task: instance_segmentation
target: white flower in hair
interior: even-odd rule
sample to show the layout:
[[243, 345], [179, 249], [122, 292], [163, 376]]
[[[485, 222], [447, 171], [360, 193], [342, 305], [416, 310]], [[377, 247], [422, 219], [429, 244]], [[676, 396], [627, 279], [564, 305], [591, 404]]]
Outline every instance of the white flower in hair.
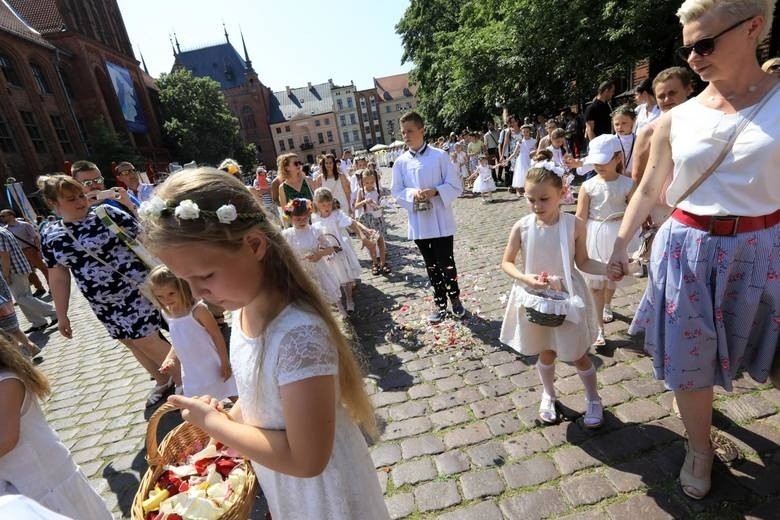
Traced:
[[552, 172], [561, 177], [565, 174], [565, 169], [559, 166], [552, 161], [548, 160], [543, 161], [538, 161], [532, 164], [532, 168], [542, 168]]
[[180, 202], [176, 208], [174, 213], [176, 217], [185, 220], [195, 219], [199, 218], [200, 214], [200, 210], [197, 204], [191, 200], [187, 199]]
[[216, 215], [220, 223], [225, 224], [229, 224], [237, 219], [237, 211], [234, 205], [230, 204], [225, 204], [227, 205], [223, 205], [216, 210]]
[[150, 200], [142, 202], [138, 210], [139, 215], [144, 218], [154, 217], [158, 217], [161, 215], [162, 211], [166, 209], [166, 203], [160, 198], [154, 195]]

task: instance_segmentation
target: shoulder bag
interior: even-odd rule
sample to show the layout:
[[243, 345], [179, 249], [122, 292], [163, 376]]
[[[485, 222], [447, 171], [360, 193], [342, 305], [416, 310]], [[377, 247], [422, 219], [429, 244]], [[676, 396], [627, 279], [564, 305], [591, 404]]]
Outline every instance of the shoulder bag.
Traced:
[[95, 208], [95, 213], [106, 228], [107, 228], [121, 241], [150, 269], [163, 263], [155, 256], [139, 241], [135, 238], [131, 236], [120, 226], [112, 219], [103, 205], [100, 205]]

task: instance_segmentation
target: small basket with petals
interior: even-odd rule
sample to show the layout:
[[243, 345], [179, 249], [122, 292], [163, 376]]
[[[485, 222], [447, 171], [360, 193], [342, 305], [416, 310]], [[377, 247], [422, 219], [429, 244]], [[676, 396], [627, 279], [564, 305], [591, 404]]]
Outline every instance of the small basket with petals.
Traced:
[[569, 293], [549, 289], [539, 290], [525, 289], [519, 299], [519, 304], [525, 307], [526, 315], [526, 319], [530, 322], [539, 325], [550, 327], [556, 327], [562, 325], [566, 319], [569, 306]]
[[[158, 446], [157, 439], [157, 427], [162, 416], [176, 409], [172, 404], [165, 403], [151, 416], [147, 429], [146, 441], [148, 468], [140, 484], [134, 499], [131, 511], [131, 520], [146, 520], [149, 515], [144, 509], [143, 505], [165, 471], [167, 465], [176, 465], [192, 453], [194, 446], [205, 446], [211, 440], [207, 434], [192, 424], [185, 422], [179, 425], [169, 432]], [[238, 496], [229, 497], [230, 506], [219, 516], [219, 520], [244, 520], [248, 518], [252, 510], [258, 486], [257, 478], [249, 460], [244, 459], [246, 470], [246, 478], [243, 484], [236, 492]]]

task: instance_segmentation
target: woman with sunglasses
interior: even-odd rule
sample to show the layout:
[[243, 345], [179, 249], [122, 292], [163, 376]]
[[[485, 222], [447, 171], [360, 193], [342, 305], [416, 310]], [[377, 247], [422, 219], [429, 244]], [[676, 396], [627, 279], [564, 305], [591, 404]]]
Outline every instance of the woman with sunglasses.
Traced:
[[[284, 209], [289, 201], [300, 198], [313, 200], [314, 185], [314, 181], [305, 176], [302, 169], [303, 163], [300, 161], [295, 153], [289, 153], [278, 156], [277, 163], [278, 175], [282, 182], [279, 187], [279, 204]], [[285, 228], [290, 226], [289, 220], [285, 218]]]
[[678, 52], [707, 85], [702, 93], [661, 116], [653, 134], [649, 161], [635, 196], [627, 208], [608, 268], [611, 278], [617, 280], [629, 271], [626, 245], [655, 205], [669, 171], [674, 174], [665, 196], [675, 210], [656, 235], [650, 264], [648, 286], [629, 332], [645, 331], [645, 348], [653, 355], [655, 376], [673, 390], [688, 437], [686, 457], [679, 476], [683, 492], [693, 499], [702, 499], [710, 490], [714, 450], [710, 440], [714, 384], [731, 391], [732, 381], [743, 368], [758, 382], [766, 381], [780, 335], [776, 321], [780, 318], [780, 184], [776, 180], [776, 166], [780, 161], [780, 80], [761, 70], [756, 57], [757, 46], [769, 34], [775, 0], [686, 0], [678, 11], [685, 45]]

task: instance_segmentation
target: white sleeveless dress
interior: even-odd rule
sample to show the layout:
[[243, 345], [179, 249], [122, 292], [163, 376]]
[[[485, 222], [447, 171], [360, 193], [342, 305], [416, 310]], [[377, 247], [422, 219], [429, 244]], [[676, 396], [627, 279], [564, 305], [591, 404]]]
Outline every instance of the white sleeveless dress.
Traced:
[[295, 253], [301, 265], [319, 288], [326, 302], [330, 304], [337, 304], [340, 300], [341, 294], [340, 285], [332, 259], [333, 255], [321, 259], [315, 262], [308, 260], [307, 256], [317, 251], [323, 243], [321, 230], [308, 225], [304, 230], [293, 227], [283, 230], [282, 234]]
[[[112, 516], [105, 504], [73, 461], [69, 451], [46, 421], [37, 399], [33, 393], [27, 390], [22, 404], [19, 440], [14, 448], [8, 453], [0, 457], [0, 494], [22, 494], [36, 501], [52, 511], [73, 519], [111, 520]], [[9, 371], [0, 371], [0, 381], [20, 378]]]
[[[559, 222], [553, 226], [545, 227], [537, 226], [534, 213], [520, 219], [522, 246], [518, 261], [522, 272], [537, 274], [543, 272], [565, 279], [564, 262], [568, 262], [573, 289], [566, 291], [579, 298], [583, 304], [576, 323], [568, 319], [558, 327], [543, 326], [528, 321], [525, 307], [527, 294], [524, 285], [515, 280], [508, 299], [500, 334], [500, 341], [519, 353], [528, 356], [539, 354], [542, 350], [554, 350], [562, 362], [573, 362], [586, 353], [596, 338], [598, 331], [597, 315], [583, 276], [574, 266], [574, 240], [575, 216], [561, 211]], [[561, 245], [561, 231], [567, 242], [568, 257], [564, 260]], [[529, 239], [533, 233], [533, 248], [529, 248]]]
[[[285, 430], [285, 425], [280, 390], [281, 386], [314, 377], [332, 375], [338, 380], [338, 355], [325, 323], [316, 315], [290, 303], [268, 326], [264, 334], [256, 338], [246, 337], [241, 330], [241, 310], [234, 313], [231, 340], [231, 361], [236, 373], [241, 411], [246, 424], [272, 430]], [[312, 478], [300, 478], [280, 473], [253, 462], [253, 466], [268, 502], [270, 512], [274, 520], [320, 519], [325, 520], [361, 519], [382, 520], [389, 518], [377, 476], [363, 435], [342, 405], [336, 404], [335, 436], [330, 460], [322, 474]]]
[[321, 186], [330, 190], [334, 197], [339, 203], [341, 210], [348, 214], [350, 213], [350, 202], [346, 195], [340, 178], [346, 174], [340, 173], [338, 181], [334, 178], [326, 178], [323, 174], [322, 179]]
[[221, 365], [214, 341], [205, 328], [195, 319], [193, 312], [198, 305], [206, 306], [203, 302], [198, 302], [190, 310], [188, 314], [175, 318], [163, 312], [163, 316], [168, 322], [174, 350], [182, 368], [182, 382], [184, 395], [189, 397], [209, 395], [220, 400], [237, 395], [235, 380], [233, 376], [224, 381], [220, 375]]

